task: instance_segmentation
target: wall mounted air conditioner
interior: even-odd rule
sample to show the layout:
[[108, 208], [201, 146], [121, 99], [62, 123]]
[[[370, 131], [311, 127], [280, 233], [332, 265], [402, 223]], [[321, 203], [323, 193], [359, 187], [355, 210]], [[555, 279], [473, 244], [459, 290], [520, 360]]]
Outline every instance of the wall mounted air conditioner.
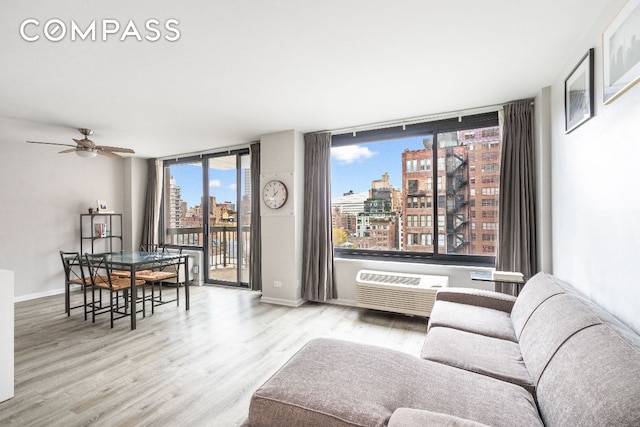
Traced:
[[360, 307], [419, 316], [429, 317], [435, 301], [437, 290], [448, 286], [448, 276], [414, 274], [366, 270], [360, 270], [356, 277], [356, 305]]
[[[189, 278], [190, 284], [194, 285], [198, 285], [202, 284], [202, 281], [200, 272], [202, 267], [203, 259], [203, 255], [202, 251], [190, 250], [184, 250], [183, 254], [189, 256]], [[179, 281], [184, 281], [184, 270], [182, 267], [179, 272]]]

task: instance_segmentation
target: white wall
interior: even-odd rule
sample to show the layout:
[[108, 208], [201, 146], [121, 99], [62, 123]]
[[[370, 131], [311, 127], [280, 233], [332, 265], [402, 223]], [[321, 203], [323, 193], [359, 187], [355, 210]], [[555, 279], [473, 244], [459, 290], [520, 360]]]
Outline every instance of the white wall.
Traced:
[[14, 272], [0, 269], [0, 402], [14, 397], [14, 340], [14, 305], [13, 301], [14, 289]]
[[[123, 212], [123, 161], [99, 156], [92, 159], [85, 159], [72, 154], [58, 154], [58, 147], [30, 144], [23, 142], [30, 137], [11, 131], [22, 124], [3, 120], [0, 124], [0, 145], [2, 149], [0, 156], [0, 181], [2, 185], [2, 196], [0, 204], [0, 268], [15, 271], [15, 298], [19, 300], [63, 292], [64, 286], [64, 276], [59, 254], [60, 250], [79, 251], [79, 213], [86, 213], [88, 207], [95, 207], [97, 198], [107, 200], [110, 208], [116, 212]], [[70, 131], [70, 138], [75, 134]]]
[[304, 146], [302, 134], [293, 130], [261, 136], [261, 184], [259, 190], [254, 190], [254, 194], [261, 197], [261, 189], [268, 180], [280, 180], [287, 185], [289, 193], [287, 203], [281, 208], [277, 210], [268, 209], [261, 200], [262, 256], [262, 302], [296, 306], [302, 304], [301, 292], [303, 205], [304, 163]]
[[[602, 105], [603, 66], [602, 33], [625, 4], [626, 0], [611, 0], [596, 23], [586, 32], [583, 40], [576, 41], [576, 50], [567, 53], [567, 62], [551, 89], [552, 115], [552, 163], [553, 273], [571, 284], [640, 333], [640, 291], [637, 258], [640, 253], [640, 193], [638, 189], [637, 162], [640, 158], [640, 83], [609, 105]], [[564, 80], [590, 47], [595, 47], [595, 116], [567, 136], [564, 132]]]
[[141, 241], [142, 233], [142, 224], [144, 216], [147, 182], [147, 171], [148, 169], [147, 160], [135, 158], [127, 158], [123, 160], [124, 164], [123, 201], [123, 218], [124, 236], [123, 249], [128, 250], [138, 250]]

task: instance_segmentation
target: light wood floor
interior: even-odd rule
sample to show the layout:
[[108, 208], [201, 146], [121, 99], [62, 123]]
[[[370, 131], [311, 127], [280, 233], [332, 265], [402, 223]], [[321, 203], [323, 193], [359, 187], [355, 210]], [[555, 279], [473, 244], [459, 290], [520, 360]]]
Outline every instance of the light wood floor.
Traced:
[[[81, 309], [74, 310], [70, 318], [65, 315], [62, 295], [15, 303], [15, 398], [0, 404], [0, 426], [238, 426], [246, 419], [251, 394], [263, 383], [307, 341], [315, 337], [332, 337], [379, 345], [418, 355], [426, 332], [426, 320], [327, 304], [306, 304], [296, 309], [259, 303], [260, 293], [239, 289], [206, 286], [192, 287], [191, 311], [170, 304], [157, 308], [155, 315], [139, 318], [137, 330], [130, 331], [128, 318], [117, 320], [114, 329], [110, 329], [107, 315], [100, 316], [94, 325], [83, 320]], [[73, 296], [79, 301], [81, 293]]]

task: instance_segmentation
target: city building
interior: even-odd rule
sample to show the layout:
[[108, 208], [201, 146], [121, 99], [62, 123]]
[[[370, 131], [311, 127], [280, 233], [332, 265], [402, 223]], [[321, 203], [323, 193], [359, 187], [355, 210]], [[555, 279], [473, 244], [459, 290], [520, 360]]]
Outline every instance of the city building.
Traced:
[[385, 172], [379, 180], [372, 180], [370, 189], [366, 192], [358, 193], [351, 191], [332, 201], [333, 211], [332, 221], [333, 226], [346, 232], [347, 242], [334, 242], [337, 246], [362, 249], [389, 250], [397, 250], [399, 246], [399, 214], [401, 191], [390, 184], [389, 179], [389, 174]]
[[433, 142], [431, 138], [425, 138], [425, 148], [420, 150], [407, 150], [402, 154], [404, 203], [403, 209], [404, 227], [403, 243], [406, 251], [433, 252], [437, 249], [438, 253], [482, 255], [495, 255], [495, 243], [497, 236], [499, 185], [500, 138], [498, 126], [489, 128], [438, 134], [437, 142], [436, 169], [433, 168], [434, 157], [432, 151]]
[[180, 187], [176, 185], [175, 179], [173, 176], [167, 175], [165, 178], [165, 188], [168, 188], [169, 199], [165, 213], [165, 220], [171, 228], [176, 228], [181, 227], [181, 220], [186, 212], [186, 204], [182, 200]]

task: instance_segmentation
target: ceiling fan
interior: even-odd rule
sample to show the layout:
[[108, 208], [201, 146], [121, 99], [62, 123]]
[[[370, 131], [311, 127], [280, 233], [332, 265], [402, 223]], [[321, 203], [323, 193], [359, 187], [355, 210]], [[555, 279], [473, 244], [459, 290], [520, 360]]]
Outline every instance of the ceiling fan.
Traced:
[[91, 129], [81, 128], [77, 130], [85, 137], [82, 139], [73, 139], [77, 145], [56, 143], [32, 141], [26, 141], [27, 143], [42, 144], [73, 147], [59, 152], [64, 153], [75, 152], [79, 157], [90, 158], [94, 157], [98, 154], [112, 158], [121, 158], [121, 156], [115, 153], [126, 153], [135, 154], [134, 150], [126, 148], [97, 145], [87, 137], [94, 133]]

